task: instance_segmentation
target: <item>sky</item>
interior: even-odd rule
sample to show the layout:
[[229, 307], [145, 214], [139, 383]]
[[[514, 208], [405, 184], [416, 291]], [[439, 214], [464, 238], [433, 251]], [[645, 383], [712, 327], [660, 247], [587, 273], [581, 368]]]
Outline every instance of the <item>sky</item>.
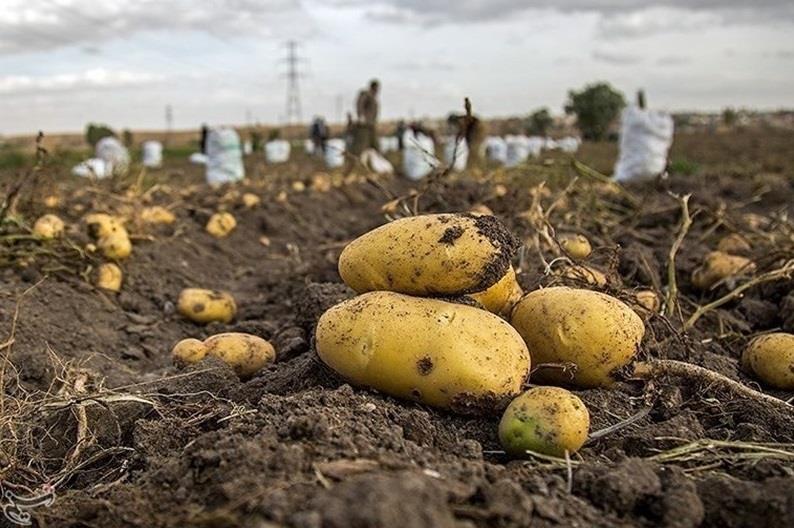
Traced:
[[568, 91], [595, 81], [608, 81], [629, 96], [644, 87], [650, 106], [671, 111], [716, 111], [727, 106], [760, 109], [794, 108], [794, 3], [790, 0], [692, 0], [102, 0], [0, 0], [0, 134], [78, 131], [89, 121], [106, 123], [114, 128], [165, 129], [165, 107], [171, 104], [174, 128], [194, 128], [202, 124], [284, 123], [287, 90], [285, 41], [299, 41], [300, 91], [304, 121], [319, 114], [334, 122], [351, 109], [357, 91], [373, 77], [380, 78], [382, 114], [386, 119], [434, 117], [461, 110], [464, 96], [471, 98], [475, 112], [486, 117], [524, 115], [541, 106], [561, 115]]

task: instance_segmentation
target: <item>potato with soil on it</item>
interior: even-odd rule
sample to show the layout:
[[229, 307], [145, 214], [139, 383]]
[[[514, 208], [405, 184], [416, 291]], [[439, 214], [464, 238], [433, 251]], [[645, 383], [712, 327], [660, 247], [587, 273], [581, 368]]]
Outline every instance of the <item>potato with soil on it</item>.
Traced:
[[42, 239], [51, 240], [61, 236], [63, 234], [65, 227], [63, 220], [54, 214], [45, 214], [36, 220], [33, 227], [33, 234], [34, 234]]
[[755, 265], [750, 259], [740, 256], [732, 255], [719, 251], [713, 251], [708, 253], [702, 265], [693, 271], [691, 279], [693, 286], [701, 290], [707, 290], [723, 280], [742, 274], [752, 274], [755, 270]]
[[117, 292], [121, 290], [122, 280], [122, 271], [115, 263], [104, 263], [97, 268], [97, 281], [96, 283], [99, 288], [110, 291]]
[[346, 246], [339, 259], [339, 273], [346, 284], [359, 293], [382, 290], [421, 296], [430, 295], [460, 295], [484, 291], [493, 285], [508, 272], [510, 261], [518, 247], [518, 242], [496, 217], [467, 214], [431, 214], [398, 219], [368, 232]]
[[634, 293], [635, 299], [640, 308], [647, 312], [653, 313], [658, 312], [661, 306], [661, 302], [657, 293], [652, 290], [639, 290]]
[[592, 247], [589, 241], [584, 235], [570, 233], [568, 234], [564, 234], [559, 237], [559, 244], [570, 256], [576, 259], [585, 259], [592, 253]]
[[608, 283], [608, 279], [605, 273], [595, 267], [577, 264], [577, 265], [568, 266], [561, 270], [558, 274], [561, 278], [572, 281], [584, 283], [596, 287], [605, 287]]
[[216, 238], [223, 238], [229, 235], [233, 231], [237, 224], [236, 220], [233, 215], [227, 212], [220, 212], [212, 215], [206, 225], [206, 232]]
[[242, 202], [245, 207], [250, 209], [256, 207], [262, 203], [260, 197], [253, 193], [248, 192], [242, 195]]
[[184, 339], [176, 344], [171, 353], [176, 364], [191, 364], [196, 363], [208, 356], [217, 357], [232, 367], [239, 376], [245, 378], [251, 376], [275, 359], [275, 350], [269, 342], [257, 336], [244, 333], [230, 332], [213, 335], [202, 342], [192, 338]]
[[462, 412], [479, 412], [491, 410], [519, 392], [529, 371], [530, 361], [526, 346], [518, 333], [506, 322], [497, 316], [477, 308], [436, 299], [419, 298], [391, 292], [369, 292], [329, 308], [320, 318], [316, 330], [316, 348], [318, 356], [329, 366], [352, 383], [377, 389], [388, 394]]
[[90, 213], [83, 218], [86, 225], [88, 233], [93, 239], [101, 239], [124, 229], [123, 222], [118, 218], [106, 213]]
[[126, 229], [121, 227], [98, 240], [97, 245], [102, 252], [104, 256], [110, 259], [119, 260], [129, 257], [132, 251], [132, 244]]
[[517, 281], [515, 271], [511, 265], [507, 273], [495, 284], [486, 290], [478, 293], [470, 294], [472, 298], [481, 304], [490, 312], [498, 314], [508, 314], [517, 301], [523, 296], [523, 291]]
[[562, 365], [570, 362], [576, 366], [574, 375], [562, 368], [540, 368], [532, 377], [547, 383], [568, 383], [583, 388], [606, 387], [613, 383], [612, 372], [628, 364], [637, 353], [645, 331], [644, 323], [638, 315], [620, 300], [599, 292], [565, 287], [551, 287], [527, 293], [514, 307], [511, 317], [511, 323], [525, 340], [535, 365], [547, 364]]
[[226, 323], [230, 322], [236, 314], [237, 308], [234, 298], [227, 292], [198, 288], [186, 288], [180, 292], [177, 304], [178, 312], [185, 317], [197, 323], [219, 322]]
[[742, 368], [769, 386], [784, 390], [794, 390], [794, 335], [787, 333], [779, 332], [764, 335], [757, 337], [750, 342], [745, 349], [742, 356]]
[[558, 457], [564, 457], [566, 451], [573, 454], [580, 449], [587, 439], [590, 422], [589, 412], [583, 402], [575, 395], [564, 389], [556, 387], [537, 387], [527, 391], [513, 400], [505, 411], [499, 425], [498, 434], [502, 446], [509, 455], [516, 457], [526, 456], [527, 451]]
[[729, 254], [740, 254], [748, 252], [752, 249], [748, 240], [740, 234], [736, 233], [732, 233], [720, 239], [717, 246], [717, 250]]
[[146, 207], [141, 210], [138, 216], [139, 221], [145, 224], [159, 225], [161, 224], [168, 225], [173, 224], [176, 220], [174, 213], [162, 206], [149, 206], [151, 207]]

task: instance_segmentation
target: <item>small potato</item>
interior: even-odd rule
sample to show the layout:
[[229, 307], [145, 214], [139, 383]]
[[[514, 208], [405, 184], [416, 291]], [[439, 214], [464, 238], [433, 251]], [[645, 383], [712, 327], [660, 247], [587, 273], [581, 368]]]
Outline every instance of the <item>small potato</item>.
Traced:
[[537, 370], [533, 377], [543, 382], [554, 383], [570, 383], [576, 387], [590, 388], [608, 386], [612, 384], [611, 372], [628, 364], [637, 353], [645, 331], [643, 320], [624, 303], [617, 299], [599, 292], [563, 287], [551, 287], [530, 292], [517, 303], [512, 312], [511, 322], [525, 340], [535, 365], [546, 363], [560, 364], [569, 362], [577, 366], [573, 376], [559, 368], [548, 368]]
[[525, 456], [527, 451], [559, 457], [563, 457], [566, 451], [573, 453], [579, 450], [588, 438], [590, 419], [589, 413], [583, 402], [575, 395], [564, 389], [556, 387], [537, 387], [525, 392], [513, 400], [505, 411], [499, 425], [498, 433], [501, 444], [509, 455], [517, 457]]
[[120, 291], [122, 283], [122, 271], [115, 263], [104, 263], [97, 268], [97, 286], [100, 288], [111, 291], [116, 292]]
[[261, 199], [256, 194], [250, 193], [246, 193], [242, 195], [242, 199], [243, 205], [247, 208], [252, 208], [256, 207], [261, 204]]
[[745, 370], [769, 386], [784, 390], [794, 390], [794, 335], [787, 333], [779, 332], [760, 336], [752, 340], [745, 349], [742, 356], [742, 365]]
[[312, 190], [319, 192], [328, 192], [331, 190], [332, 186], [331, 180], [329, 174], [320, 173], [313, 176], [311, 186]]
[[398, 219], [364, 234], [346, 246], [339, 259], [339, 272], [345, 283], [359, 293], [382, 290], [421, 296], [432, 295], [459, 295], [483, 291], [489, 288], [507, 273], [510, 261], [519, 243], [495, 217], [466, 214], [433, 214]]
[[132, 251], [132, 244], [126, 231], [123, 227], [99, 239], [97, 245], [102, 252], [104, 256], [110, 259], [118, 260], [128, 258]]
[[91, 237], [98, 239], [108, 236], [124, 228], [120, 219], [105, 213], [94, 213], [84, 216], [84, 222], [87, 227], [88, 232]]
[[730, 254], [740, 254], [751, 250], [750, 244], [745, 237], [737, 233], [732, 233], [719, 240], [717, 247], [719, 251]]
[[562, 278], [578, 282], [582, 282], [597, 287], [603, 287], [607, 285], [608, 281], [607, 276], [601, 271], [591, 266], [581, 265], [573, 265], [565, 268], [559, 274]]
[[291, 185], [292, 190], [297, 192], [301, 192], [305, 190], [306, 186], [305, 185], [302, 181], [294, 181]]
[[222, 212], [213, 214], [206, 225], [206, 231], [215, 238], [223, 238], [229, 235], [233, 231], [237, 224], [236, 220], [233, 215], [227, 212]]
[[517, 394], [529, 372], [529, 355], [520, 335], [501, 318], [481, 309], [436, 299], [418, 298], [391, 292], [369, 292], [329, 308], [320, 318], [316, 330], [316, 349], [321, 360], [352, 383], [377, 389], [391, 395], [423, 402], [429, 405], [465, 412], [491, 410], [505, 400]]
[[576, 259], [583, 259], [587, 257], [591, 254], [592, 250], [591, 244], [587, 238], [580, 234], [565, 234], [560, 236], [559, 241], [561, 247], [572, 257]]
[[207, 355], [217, 357], [232, 367], [240, 377], [249, 377], [274, 360], [275, 356], [275, 350], [269, 342], [259, 337], [249, 334], [232, 332], [214, 335], [206, 339], [203, 344], [206, 348]]
[[652, 290], [642, 290], [635, 292], [635, 299], [640, 306], [649, 312], [656, 312], [660, 309], [661, 303], [658, 295]]
[[474, 204], [469, 211], [470, 213], [488, 216], [493, 216], [494, 214], [492, 210], [487, 206], [483, 204]]
[[142, 223], [151, 224], [164, 224], [168, 225], [174, 223], [176, 219], [174, 213], [161, 206], [151, 206], [142, 209], [139, 215], [139, 219]]
[[744, 257], [732, 255], [719, 251], [713, 251], [708, 254], [702, 265], [693, 271], [691, 280], [694, 287], [703, 290], [708, 290], [722, 280], [741, 274], [748, 274], [755, 271], [755, 266], [752, 261]]
[[215, 290], [196, 288], [186, 288], [180, 293], [177, 304], [177, 308], [180, 314], [193, 321], [199, 323], [219, 322], [226, 323], [230, 322], [236, 314], [237, 309], [234, 299], [229, 293]]
[[61, 202], [60, 197], [56, 195], [49, 195], [44, 198], [43, 202], [46, 207], [50, 208], [54, 208], [59, 206]]
[[63, 234], [65, 226], [63, 221], [58, 216], [51, 214], [46, 214], [37, 219], [33, 227], [33, 233], [37, 236], [43, 239], [53, 239], [59, 237]]
[[207, 348], [202, 341], [192, 338], [188, 338], [180, 341], [172, 348], [172, 357], [175, 363], [182, 365], [197, 363], [206, 357], [207, 353]]
[[472, 294], [469, 295], [481, 304], [490, 312], [498, 314], [508, 314], [514, 305], [523, 295], [523, 291], [517, 281], [515, 271], [511, 265], [505, 276], [492, 286], [485, 291]]

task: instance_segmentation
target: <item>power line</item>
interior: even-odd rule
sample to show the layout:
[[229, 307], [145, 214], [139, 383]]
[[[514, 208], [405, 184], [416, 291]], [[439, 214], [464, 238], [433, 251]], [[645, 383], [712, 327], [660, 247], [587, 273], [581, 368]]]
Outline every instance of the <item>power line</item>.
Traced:
[[286, 41], [287, 54], [285, 61], [287, 65], [287, 94], [285, 120], [287, 124], [300, 123], [302, 119], [302, 113], [299, 86], [299, 78], [301, 74], [299, 71], [299, 63], [305, 59], [298, 56], [298, 42], [293, 40]]

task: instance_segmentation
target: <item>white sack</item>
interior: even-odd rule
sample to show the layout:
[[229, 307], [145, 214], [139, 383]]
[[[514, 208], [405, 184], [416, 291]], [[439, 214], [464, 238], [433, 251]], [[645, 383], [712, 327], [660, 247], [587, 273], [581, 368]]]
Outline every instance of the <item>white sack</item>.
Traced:
[[162, 166], [163, 154], [163, 145], [158, 141], [151, 140], [143, 142], [142, 146], [142, 163], [144, 167], [151, 168], [158, 168]]
[[615, 169], [615, 178], [619, 181], [624, 181], [651, 178], [663, 172], [667, 162], [667, 155], [673, 139], [674, 126], [672, 117], [668, 114], [661, 112], [642, 109], [635, 106], [629, 106], [622, 112], [619, 149], [619, 156]]
[[505, 164], [507, 160], [507, 143], [503, 138], [496, 136], [488, 136], [484, 142], [485, 154], [487, 159], [501, 164]]
[[462, 138], [456, 142], [456, 137], [450, 137], [445, 140], [444, 147], [444, 161], [447, 166], [452, 166], [454, 157], [454, 163], [453, 170], [460, 172], [464, 171], [467, 165], [469, 150], [466, 140]]
[[578, 137], [567, 136], [557, 141], [557, 145], [559, 149], [563, 152], [572, 154], [577, 152], [581, 142]]
[[274, 140], [268, 142], [264, 145], [266, 161], [272, 164], [284, 163], [289, 159], [291, 147], [289, 142], [285, 140]]
[[379, 174], [393, 174], [394, 169], [392, 164], [376, 150], [371, 148], [365, 150], [360, 157], [361, 163], [374, 173]]
[[414, 134], [413, 130], [407, 130], [403, 137], [403, 172], [407, 178], [413, 181], [417, 181], [427, 176], [439, 163], [438, 159], [434, 156], [435, 147], [432, 138], [420, 133]]
[[514, 167], [526, 161], [530, 154], [530, 139], [525, 136], [521, 136], [508, 135], [504, 138], [507, 146], [505, 165], [508, 167]]
[[399, 150], [399, 139], [395, 136], [384, 136], [378, 138], [379, 146], [381, 153], [386, 154], [395, 151]]
[[194, 164], [206, 165], [208, 159], [206, 155], [200, 152], [193, 152], [189, 157], [189, 161]]
[[324, 154], [325, 163], [328, 168], [337, 168], [344, 165], [345, 140], [337, 138], [326, 140], [325, 156]]
[[210, 129], [207, 138], [207, 155], [206, 174], [207, 184], [215, 185], [242, 180], [244, 176], [244, 168], [240, 138], [236, 131], [230, 128], [220, 127]]
[[90, 158], [73, 167], [71, 172], [75, 176], [102, 179], [110, 176], [110, 172], [108, 171], [104, 160], [97, 158]]
[[95, 148], [95, 157], [103, 160], [105, 164], [105, 171], [107, 175], [125, 175], [129, 167], [130, 156], [128, 151], [116, 137], [108, 136], [98, 141]]

